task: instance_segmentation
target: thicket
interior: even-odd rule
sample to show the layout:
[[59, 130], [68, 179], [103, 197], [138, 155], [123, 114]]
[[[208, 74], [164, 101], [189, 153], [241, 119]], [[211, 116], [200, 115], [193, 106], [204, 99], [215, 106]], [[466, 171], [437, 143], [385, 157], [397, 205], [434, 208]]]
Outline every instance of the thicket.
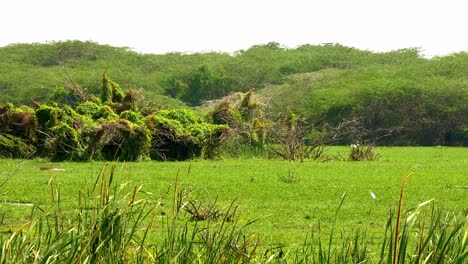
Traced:
[[238, 93], [230, 97], [228, 97], [214, 104], [208, 114], [208, 116], [213, 123], [222, 125], [226, 125], [233, 129], [229, 140], [236, 145], [247, 145], [256, 148], [263, 149], [267, 141], [267, 127], [270, 122], [266, 116], [265, 110], [266, 106], [256, 99], [253, 91], [252, 90], [245, 93]]
[[199, 158], [213, 158], [222, 156], [225, 151], [232, 155], [242, 154], [232, 150], [241, 146], [246, 146], [252, 149], [290, 160], [320, 157], [320, 152], [310, 153], [317, 147], [323, 147], [326, 143], [324, 135], [329, 132], [322, 132], [310, 145], [310, 137], [306, 137], [309, 126], [304, 122], [297, 122], [292, 112], [287, 114], [292, 118], [273, 119], [268, 116], [267, 105], [257, 99], [254, 92], [238, 93], [213, 104], [205, 115], [195, 114], [191, 109], [155, 110], [145, 106], [141, 107], [142, 103], [136, 98], [141, 98], [133, 89], [124, 93], [118, 84], [110, 79], [108, 75], [103, 73], [100, 98], [86, 93], [82, 98], [90, 98], [90, 101], [83, 101], [74, 107], [55, 103], [41, 104], [36, 102], [33, 108], [23, 106], [16, 108], [11, 104], [0, 106], [0, 156], [13, 158], [35, 156], [48, 157], [55, 161], [64, 160], [84, 161], [89, 160], [109, 160], [134, 161], [146, 159], [159, 160], [183, 160]]
[[55, 103], [41, 104], [36, 102], [34, 109], [26, 106], [14, 107], [11, 103], [0, 107], [0, 156], [14, 158], [36, 156], [48, 157], [54, 160], [109, 160], [132, 161], [145, 159], [168, 160], [182, 160], [192, 158], [212, 158], [218, 154], [217, 150], [222, 144], [225, 135], [229, 130], [228, 126], [214, 124], [204, 121], [202, 117], [195, 115], [190, 109], [160, 110], [151, 111], [151, 107], [139, 107], [138, 94], [134, 89], [124, 93], [118, 84], [110, 79], [108, 75], [103, 73], [100, 98], [91, 95], [85, 97], [94, 98], [94, 101], [83, 101], [74, 108], [68, 105], [59, 105]]
[[[461, 53], [441, 58], [434, 58], [430, 60], [421, 59], [407, 62], [400, 65], [376, 65], [344, 70], [328, 70], [291, 76], [285, 84], [270, 86], [263, 90], [259, 91], [260, 97], [269, 100], [272, 112], [278, 112], [289, 107], [295, 112], [304, 115], [310, 123], [319, 128], [325, 125], [335, 127], [345, 120], [360, 119], [367, 140], [379, 139], [378, 144], [393, 145], [447, 145], [462, 146], [468, 144], [468, 90], [466, 85], [468, 78], [468, 53]], [[341, 144], [354, 142], [344, 137]]]
[[[418, 49], [403, 49], [391, 52], [377, 53], [346, 47], [338, 44], [304, 45], [294, 48], [286, 48], [275, 42], [259, 45], [230, 54], [224, 53], [170, 53], [162, 55], [138, 54], [126, 48], [117, 48], [89, 42], [69, 41], [44, 44], [16, 44], [0, 48], [0, 104], [12, 103], [16, 105], [29, 105], [33, 102], [56, 102], [60, 105], [71, 105], [75, 111], [83, 99], [78, 91], [94, 95], [86, 100], [109, 106], [117, 115], [126, 110], [139, 110], [145, 117], [161, 109], [179, 109], [221, 99], [227, 95], [226, 101], [218, 107], [228, 110], [242, 100], [229, 96], [238, 92], [244, 94], [253, 89], [259, 93], [263, 113], [268, 108], [270, 117], [283, 115], [288, 107], [307, 121], [310, 130], [324, 131], [326, 127], [336, 127], [344, 121], [359, 119], [366, 131], [367, 136], [362, 139], [368, 142], [380, 137], [378, 144], [393, 145], [468, 145], [467, 111], [468, 93], [466, 86], [468, 78], [468, 54], [463, 52], [448, 56], [429, 59], [422, 58]], [[264, 140], [264, 131], [268, 130], [265, 120], [240, 115], [229, 122], [237, 131], [248, 130], [251, 135], [241, 132], [236, 135], [240, 142], [261, 146]], [[108, 82], [98, 73], [105, 69], [114, 79]], [[334, 143], [347, 144], [358, 143], [347, 137], [343, 137], [341, 141]], [[146, 103], [138, 106], [134, 104], [141, 101], [141, 96], [146, 97]], [[103, 107], [102, 115], [113, 114]], [[212, 120], [222, 125], [227, 121]]]

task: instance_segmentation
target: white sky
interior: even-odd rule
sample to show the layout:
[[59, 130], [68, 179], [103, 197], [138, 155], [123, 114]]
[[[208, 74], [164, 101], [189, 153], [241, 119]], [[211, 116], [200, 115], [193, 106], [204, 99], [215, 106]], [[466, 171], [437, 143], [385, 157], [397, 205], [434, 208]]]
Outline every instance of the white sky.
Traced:
[[231, 52], [242, 49], [246, 49], [253, 45], [275, 41], [292, 48], [303, 44], [339, 43], [344, 45], [374, 51], [385, 51], [413, 47], [420, 47], [426, 56], [441, 55], [459, 51], [468, 51], [468, 0], [462, 0], [264, 0], [130, 0], [0, 0], [0, 46], [16, 43], [24, 43], [69, 40], [89, 40], [104, 44], [129, 47], [138, 52], [149, 53], [217, 51]]

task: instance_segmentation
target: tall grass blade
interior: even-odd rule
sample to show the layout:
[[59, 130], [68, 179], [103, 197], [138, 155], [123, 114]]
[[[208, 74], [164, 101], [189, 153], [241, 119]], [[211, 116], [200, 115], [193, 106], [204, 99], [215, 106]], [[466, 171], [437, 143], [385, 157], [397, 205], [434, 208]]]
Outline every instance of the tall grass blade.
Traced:
[[400, 230], [401, 216], [403, 204], [404, 194], [404, 189], [409, 179], [409, 178], [414, 174], [410, 173], [404, 178], [400, 193], [399, 206], [397, 213], [397, 216], [395, 234], [393, 256], [393, 264], [397, 264], [397, 259], [398, 249]]

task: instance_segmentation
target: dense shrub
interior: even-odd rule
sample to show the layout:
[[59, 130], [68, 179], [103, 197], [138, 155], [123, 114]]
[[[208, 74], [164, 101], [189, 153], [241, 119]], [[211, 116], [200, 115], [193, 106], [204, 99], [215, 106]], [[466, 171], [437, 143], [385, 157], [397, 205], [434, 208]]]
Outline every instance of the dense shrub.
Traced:
[[112, 109], [111, 107], [107, 105], [102, 105], [104, 106], [100, 106], [99, 111], [93, 115], [93, 119], [97, 120], [98, 122], [102, 122], [115, 120], [118, 116]]
[[91, 146], [92, 152], [92, 157], [95, 159], [113, 160], [126, 161], [135, 161], [143, 159], [147, 157], [151, 138], [149, 131], [145, 126], [136, 125], [129, 121], [121, 119], [114, 120], [116, 121], [101, 124], [96, 130]]
[[418, 83], [401, 79], [391, 81], [393, 87], [367, 87], [361, 84], [349, 97], [352, 104], [346, 102], [337, 102], [325, 113], [325, 120], [332, 122], [340, 121], [337, 117], [345, 118], [356, 117], [360, 119], [368, 131], [367, 139], [374, 139], [391, 132], [385, 137], [378, 143], [392, 145], [439, 145], [468, 144], [468, 138], [462, 131], [468, 120], [466, 114], [468, 110], [466, 99], [468, 95], [466, 90], [455, 87], [446, 87], [442, 89], [437, 88], [437, 82], [427, 83]]
[[234, 96], [228, 97], [214, 105], [208, 115], [212, 122], [216, 124], [223, 124], [227, 125], [233, 129], [231, 139], [236, 144], [246, 144], [255, 148], [263, 148], [266, 142], [266, 133], [267, 123], [264, 111], [264, 105], [255, 98], [255, 94], [252, 90], [246, 93], [238, 93]]
[[62, 123], [52, 128], [51, 129], [51, 135], [45, 142], [45, 147], [48, 151], [48, 153], [55, 161], [62, 160], [79, 160], [82, 158], [84, 149], [80, 142], [80, 133], [66, 123]]
[[127, 120], [133, 123], [141, 125], [142, 124], [144, 124], [143, 115], [142, 117], [141, 113], [129, 110], [127, 110], [120, 113], [119, 117], [122, 119]]
[[91, 116], [89, 117], [97, 116], [99, 111], [100, 111], [100, 107], [99, 105], [95, 103], [90, 101], [86, 101], [78, 105], [76, 109], [76, 112], [82, 115]]
[[23, 158], [30, 157], [34, 153], [36, 148], [32, 145], [26, 143], [23, 139], [16, 137], [12, 135], [0, 133], [0, 158]]
[[38, 109], [36, 109], [35, 113], [37, 118], [38, 124], [40, 129], [46, 130], [51, 128], [52, 127], [56, 126], [61, 115], [60, 110], [59, 108], [53, 106], [49, 106], [45, 104], [41, 105], [40, 105]]
[[152, 136], [152, 140], [150, 152], [150, 158], [158, 160], [183, 160], [193, 158], [215, 157], [217, 150], [225, 139], [224, 136], [228, 130], [228, 126], [211, 124], [203, 121], [200, 117], [195, 116], [194, 113], [186, 109], [179, 110], [163, 110], [155, 113], [147, 118], [147, 125], [151, 132]]
[[7, 133], [19, 138], [23, 139], [25, 143], [30, 144], [34, 144], [36, 141], [36, 135], [37, 123], [35, 115], [34, 110], [26, 106], [22, 106], [18, 108], [14, 108], [13, 105], [9, 104], [10, 105], [0, 106], [0, 133]]
[[103, 76], [102, 99], [104, 103], [87, 101], [80, 103], [75, 109], [68, 105], [60, 106], [56, 103], [42, 104], [37, 103], [35, 111], [26, 107], [16, 109], [10, 104], [0, 107], [0, 132], [2, 136], [1, 151], [3, 156], [14, 157], [25, 156], [37, 147], [37, 155], [51, 158], [55, 160], [86, 160], [95, 159], [133, 161], [150, 158], [161, 160], [182, 160], [192, 158], [211, 158], [217, 155], [217, 151], [224, 140], [225, 133], [229, 130], [227, 125], [218, 125], [205, 122], [201, 117], [186, 109], [169, 111], [165, 110], [157, 111], [146, 117], [138, 109], [138, 103], [141, 97], [137, 91], [130, 91], [124, 96], [117, 83], [111, 81], [105, 72]]
[[101, 101], [104, 103], [110, 102], [108, 103], [117, 102], [122, 102], [124, 97], [124, 94], [122, 90], [118, 84], [110, 79], [107, 73], [105, 72], [102, 77], [101, 96]]

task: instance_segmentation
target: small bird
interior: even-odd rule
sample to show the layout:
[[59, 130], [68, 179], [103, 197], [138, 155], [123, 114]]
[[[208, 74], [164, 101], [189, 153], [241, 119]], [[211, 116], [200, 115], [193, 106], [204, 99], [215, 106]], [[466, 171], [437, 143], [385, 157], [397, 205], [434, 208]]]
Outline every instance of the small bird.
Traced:
[[369, 190], [371, 198], [375, 200], [376, 199], [376, 195], [370, 190]]

